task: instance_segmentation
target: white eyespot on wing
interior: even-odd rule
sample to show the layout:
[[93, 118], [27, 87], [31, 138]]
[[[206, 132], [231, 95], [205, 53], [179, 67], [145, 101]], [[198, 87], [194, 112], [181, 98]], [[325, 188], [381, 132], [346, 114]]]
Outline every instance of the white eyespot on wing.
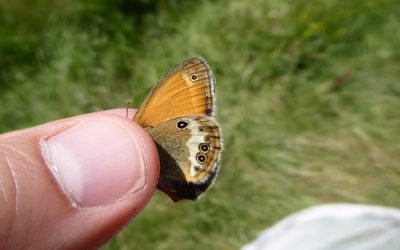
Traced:
[[196, 166], [200, 167], [201, 171], [203, 169], [201, 165], [197, 162], [196, 156], [198, 152], [198, 145], [200, 145], [200, 143], [204, 143], [204, 135], [200, 133], [198, 133], [198, 129], [200, 125], [196, 120], [192, 119], [191, 120], [189, 126], [189, 128], [191, 132], [191, 136], [187, 142], [186, 145], [189, 149], [189, 156], [188, 158], [190, 162], [191, 167], [190, 168], [190, 175], [193, 177], [197, 176], [200, 172], [200, 171], [196, 171]]
[[[201, 153], [199, 149], [199, 145], [203, 143], [210, 143], [205, 141], [208, 134], [204, 129], [202, 132], [201, 127], [205, 125], [200, 123], [197, 119], [199, 119], [204, 122], [204, 120], [209, 120], [208, 124], [211, 125], [217, 126], [219, 131], [218, 134], [221, 135], [221, 130], [217, 123], [213, 117], [208, 116], [206, 117], [190, 117], [190, 122], [188, 128], [191, 132], [191, 136], [186, 144], [189, 150], [189, 156], [188, 158], [190, 162], [190, 171], [189, 173], [191, 177], [196, 177], [206, 169], [208, 169], [210, 166], [200, 164], [197, 159], [199, 153]], [[217, 159], [216, 159], [208, 172], [203, 179], [199, 180], [198, 184], [205, 183], [209, 181], [209, 179], [215, 177], [218, 171], [218, 167], [221, 157], [221, 152], [223, 149], [223, 144], [221, 136], [220, 138]], [[209, 163], [209, 158], [204, 161]], [[210, 156], [207, 154], [203, 154], [207, 157]], [[213, 150], [212, 145], [209, 150]]]

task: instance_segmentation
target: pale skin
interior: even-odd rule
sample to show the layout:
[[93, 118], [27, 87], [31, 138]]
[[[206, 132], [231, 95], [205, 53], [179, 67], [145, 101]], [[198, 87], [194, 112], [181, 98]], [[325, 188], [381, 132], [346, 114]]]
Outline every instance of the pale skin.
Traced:
[[34, 127], [2, 134], [0, 136], [0, 249], [87, 249], [99, 247], [106, 242], [120, 230], [143, 209], [156, 190], [159, 174], [159, 158], [153, 141], [146, 131], [132, 121], [135, 110], [129, 110], [127, 119], [125, 109], [103, 111], [55, 121]]

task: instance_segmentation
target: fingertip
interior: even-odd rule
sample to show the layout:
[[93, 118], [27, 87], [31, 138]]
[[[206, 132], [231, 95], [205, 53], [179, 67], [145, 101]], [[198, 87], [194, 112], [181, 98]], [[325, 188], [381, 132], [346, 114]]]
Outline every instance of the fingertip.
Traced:
[[148, 196], [148, 200], [152, 196], [157, 187], [160, 171], [160, 162], [158, 153], [157, 148], [153, 140], [146, 130], [136, 123], [132, 122], [131, 126], [134, 128], [135, 132], [138, 136], [138, 140], [140, 147], [144, 164], [146, 167], [145, 175], [147, 188], [142, 189], [146, 192], [145, 196]]
[[[14, 183], [18, 183], [18, 210], [16, 215], [9, 218], [18, 218], [17, 221], [7, 221], [23, 233], [8, 238], [8, 246], [21, 245], [25, 244], [44, 249], [56, 246], [87, 248], [105, 241], [109, 239], [141, 211], [149, 201], [157, 188], [160, 168], [159, 157], [155, 143], [145, 129], [123, 116], [123, 108], [111, 111], [94, 113], [64, 119], [7, 134], [1, 138], [6, 162], [2, 162], [12, 170]], [[13, 197], [14, 187], [10, 185], [10, 197]], [[5, 179], [10, 177], [0, 174], [0, 182]], [[12, 203], [8, 201], [7, 205], [13, 212]], [[31, 228], [42, 228], [33, 232]], [[128, 110], [131, 115], [135, 110]]]
[[44, 140], [41, 144], [44, 158], [50, 170], [61, 188], [74, 206], [83, 207], [89, 207], [105, 205], [137, 193], [144, 197], [140, 200], [149, 200], [157, 185], [159, 170], [159, 162], [156, 147], [150, 136], [143, 128], [131, 121], [107, 114], [95, 114], [95, 115], [81, 119], [69, 128]]

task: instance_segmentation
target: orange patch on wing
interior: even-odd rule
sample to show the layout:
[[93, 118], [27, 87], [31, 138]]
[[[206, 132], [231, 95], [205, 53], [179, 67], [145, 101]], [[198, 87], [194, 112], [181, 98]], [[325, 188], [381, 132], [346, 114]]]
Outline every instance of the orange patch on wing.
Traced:
[[145, 127], [154, 125], [162, 121], [181, 116], [192, 115], [211, 115], [214, 103], [213, 96], [214, 79], [210, 69], [206, 62], [198, 57], [187, 60], [171, 69], [156, 86], [145, 100], [143, 104], [139, 109], [134, 118], [134, 121]]

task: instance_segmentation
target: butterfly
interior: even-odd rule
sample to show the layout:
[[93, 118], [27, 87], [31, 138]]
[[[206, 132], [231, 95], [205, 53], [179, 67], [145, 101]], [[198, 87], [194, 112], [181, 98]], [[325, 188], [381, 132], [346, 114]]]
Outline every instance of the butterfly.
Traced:
[[184, 199], [194, 200], [211, 187], [217, 174], [221, 157], [222, 143], [221, 130], [215, 119], [216, 105], [215, 79], [208, 63], [202, 57], [195, 57], [184, 61], [168, 71], [147, 96], [132, 120], [142, 126], [151, 136], [156, 144], [160, 158], [160, 176], [157, 188], [165, 193], [175, 202]]

